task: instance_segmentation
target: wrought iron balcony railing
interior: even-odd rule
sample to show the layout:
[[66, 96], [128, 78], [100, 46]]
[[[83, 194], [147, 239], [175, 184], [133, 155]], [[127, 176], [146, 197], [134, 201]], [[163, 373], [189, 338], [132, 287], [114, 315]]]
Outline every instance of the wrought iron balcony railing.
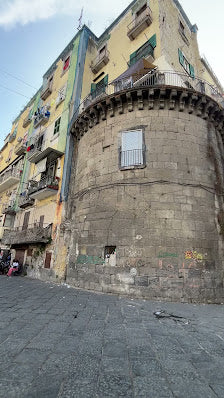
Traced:
[[152, 18], [152, 12], [150, 8], [148, 7], [146, 7], [140, 14], [136, 16], [134, 20], [129, 24], [127, 28], [128, 30], [127, 34], [130, 39], [130, 40], [134, 40], [147, 26], [151, 25], [153, 19]]
[[121, 92], [128, 89], [135, 88], [154, 87], [158, 86], [179, 87], [191, 89], [202, 94], [204, 94], [210, 97], [220, 104], [224, 109], [224, 94], [215, 86], [202, 79], [192, 77], [186, 73], [171, 71], [161, 71], [157, 69], [144, 74], [140, 73], [135, 73], [131, 76], [124, 78], [115, 81], [89, 94], [83, 101], [75, 112], [73, 119], [74, 120], [88, 107], [101, 99], [110, 95]]
[[28, 195], [31, 195], [36, 192], [46, 188], [57, 191], [59, 186], [58, 181], [55, 177], [50, 176], [46, 176], [46, 177], [41, 179], [40, 181], [35, 184], [33, 181], [33, 183], [28, 189]]
[[105, 47], [103, 50], [99, 52], [96, 58], [92, 61], [91, 65], [91, 69], [94, 74], [98, 73], [99, 70], [109, 62], [109, 52]]
[[18, 202], [18, 206], [21, 208], [25, 208], [33, 206], [33, 205], [35, 201], [35, 200], [29, 197], [28, 192], [23, 193], [25, 194], [20, 195]]
[[5, 205], [2, 210], [2, 214], [8, 214], [12, 215], [16, 214], [15, 208], [16, 204], [15, 199], [14, 201], [10, 201], [9, 204]]
[[40, 125], [43, 125], [48, 122], [49, 118], [50, 115], [46, 115], [41, 113], [37, 115], [36, 115], [34, 119], [34, 128], [36, 128]]
[[43, 89], [41, 93], [41, 99], [44, 100], [52, 93], [53, 82], [53, 78], [52, 80], [48, 81], [46, 86]]
[[124, 151], [120, 150], [120, 154], [119, 158], [120, 168], [129, 168], [139, 166], [144, 166], [145, 164], [145, 149], [141, 148], [143, 149], [136, 149], [128, 150]]
[[31, 123], [32, 119], [33, 118], [28, 115], [24, 120], [23, 123], [23, 127], [25, 128]]
[[18, 142], [15, 147], [14, 149], [14, 153], [17, 155], [21, 155], [26, 152], [26, 144], [22, 141], [23, 142]]
[[10, 178], [20, 179], [21, 174], [21, 170], [17, 169], [12, 169], [14, 168], [7, 170], [2, 174], [0, 176], [0, 184], [1, 184]]

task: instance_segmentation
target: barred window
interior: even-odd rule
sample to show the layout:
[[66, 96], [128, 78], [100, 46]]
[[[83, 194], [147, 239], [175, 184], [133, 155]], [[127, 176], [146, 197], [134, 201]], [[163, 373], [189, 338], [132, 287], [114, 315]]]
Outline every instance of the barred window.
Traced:
[[126, 168], [142, 166], [145, 164], [145, 154], [143, 142], [143, 131], [141, 130], [129, 130], [131, 131], [126, 131], [122, 132], [121, 136], [120, 159], [120, 168]]

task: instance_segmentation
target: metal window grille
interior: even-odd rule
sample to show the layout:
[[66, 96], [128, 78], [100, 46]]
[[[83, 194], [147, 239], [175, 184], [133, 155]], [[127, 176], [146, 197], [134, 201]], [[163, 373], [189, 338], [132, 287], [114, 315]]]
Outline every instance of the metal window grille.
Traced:
[[145, 161], [145, 153], [143, 143], [143, 135], [142, 130], [133, 130], [131, 131], [127, 131], [122, 133], [121, 141], [120, 158], [120, 167], [123, 168], [135, 166], [139, 166], [144, 165]]

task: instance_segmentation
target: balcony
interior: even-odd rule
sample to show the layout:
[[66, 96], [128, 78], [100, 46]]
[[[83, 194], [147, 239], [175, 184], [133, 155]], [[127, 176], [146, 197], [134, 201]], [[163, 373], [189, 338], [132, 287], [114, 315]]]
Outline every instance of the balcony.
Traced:
[[13, 202], [3, 207], [2, 211], [2, 215], [3, 214], [15, 215], [16, 214], [15, 207], [15, 202]]
[[34, 146], [34, 148], [28, 152], [27, 157], [28, 161], [32, 163], [36, 163], [36, 158], [39, 158], [37, 157], [41, 154], [41, 150], [40, 147]]
[[14, 185], [18, 183], [19, 183], [21, 174], [20, 170], [15, 169], [11, 169], [6, 171], [0, 175], [0, 193], [8, 189]]
[[17, 129], [15, 129], [13, 133], [9, 135], [8, 140], [9, 143], [13, 142], [15, 140], [17, 133]]
[[42, 150], [41, 146], [38, 146], [34, 144], [34, 148], [28, 152], [28, 158], [29, 162], [34, 163], [38, 163], [38, 162], [46, 157], [53, 161], [54, 160], [63, 155], [63, 152], [57, 150], [51, 147], [48, 147], [43, 150]]
[[15, 154], [19, 156], [25, 153], [27, 148], [26, 147], [26, 146], [23, 141], [21, 142], [16, 144], [14, 151]]
[[134, 18], [134, 20], [129, 24], [127, 28], [128, 28], [127, 36], [128, 36], [130, 40], [134, 40], [139, 34], [149, 26], [151, 25], [152, 21], [152, 12], [150, 8], [149, 7], [145, 7], [147, 8]]
[[29, 115], [24, 119], [23, 124], [23, 128], [25, 128], [31, 123], [32, 119], [33, 118], [29, 117]]
[[38, 223], [34, 224], [30, 224], [25, 230], [24, 227], [18, 227], [5, 230], [3, 234], [1, 243], [5, 244], [6, 245], [27, 244], [38, 243], [45, 243], [45, 244], [49, 242], [51, 238], [52, 228], [52, 224], [47, 225], [46, 227], [42, 226]]
[[32, 184], [28, 190], [28, 194], [30, 198], [40, 200], [45, 199], [53, 195], [57, 194], [59, 188], [58, 184], [58, 180], [51, 176], [47, 176], [39, 181], [40, 182], [32, 182]]
[[49, 119], [50, 114], [49, 112], [47, 113], [39, 113], [35, 116], [34, 121], [34, 128], [36, 128], [41, 125], [43, 125], [47, 123]]
[[44, 100], [52, 93], [53, 79], [47, 83], [46, 87], [43, 88], [41, 95], [41, 99]]
[[109, 52], [105, 47], [97, 56], [94, 60], [91, 65], [91, 69], [94, 74], [97, 74], [99, 70], [103, 68], [109, 61]]
[[142, 73], [132, 69], [136, 65], [132, 65], [131, 67], [119, 76], [111, 83], [104, 87], [103, 91], [90, 93], [83, 101], [80, 105], [79, 108], [73, 116], [71, 124], [73, 124], [77, 117], [87, 109], [90, 105], [94, 106], [99, 100], [104, 100], [108, 97], [112, 96], [116, 93], [118, 94], [127, 90], [139, 88], [144, 88], [162, 86], [171, 88], [176, 87], [190, 89], [196, 92], [206, 95], [216, 101], [224, 109], [224, 95], [217, 87], [212, 85], [204, 80], [192, 77], [186, 73], [171, 71], [161, 71], [155, 68], [148, 72]]
[[35, 201], [35, 199], [29, 197], [28, 193], [27, 192], [23, 194], [25, 195], [20, 195], [18, 203], [18, 206], [23, 209], [25, 209], [29, 207], [32, 207]]

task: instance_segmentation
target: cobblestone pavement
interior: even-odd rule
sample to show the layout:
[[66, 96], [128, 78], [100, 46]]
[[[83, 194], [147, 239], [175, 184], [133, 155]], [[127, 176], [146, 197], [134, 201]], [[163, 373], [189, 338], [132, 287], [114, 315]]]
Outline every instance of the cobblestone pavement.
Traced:
[[[97, 294], [19, 277], [7, 278], [0, 275], [0, 295], [1, 299], [0, 322], [0, 397], [45, 398], [117, 398], [122, 397], [141, 398], [211, 398], [224, 397], [224, 305], [197, 305], [161, 303]], [[170, 317], [158, 319], [153, 313], [161, 309], [183, 318]]]

